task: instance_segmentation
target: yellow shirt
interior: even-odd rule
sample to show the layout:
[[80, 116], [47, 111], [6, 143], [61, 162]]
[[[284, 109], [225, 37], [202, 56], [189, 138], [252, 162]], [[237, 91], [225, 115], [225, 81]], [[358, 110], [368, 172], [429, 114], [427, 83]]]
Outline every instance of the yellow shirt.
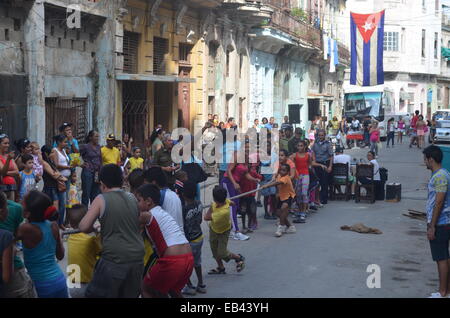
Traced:
[[88, 283], [92, 280], [94, 268], [97, 261], [97, 257], [101, 251], [100, 236], [93, 236], [83, 233], [79, 233], [71, 235], [68, 240], [68, 260], [67, 265], [75, 264], [79, 266], [81, 271], [81, 279], [80, 283]]
[[142, 158], [137, 158], [133, 157], [129, 159], [130, 165], [130, 172], [138, 168], [143, 168], [144, 159]]
[[210, 222], [210, 226], [212, 230], [216, 233], [220, 234], [225, 232], [231, 229], [230, 208], [230, 200], [227, 199], [224, 205], [218, 208], [216, 203], [212, 203], [212, 221]]
[[277, 179], [277, 182], [282, 182], [283, 184], [277, 186], [280, 199], [282, 201], [288, 200], [290, 198], [295, 198], [295, 191], [294, 191], [291, 179], [288, 175], [281, 177], [280, 175]]
[[339, 129], [340, 122], [338, 121], [331, 121], [333, 129]]
[[120, 161], [120, 151], [115, 147], [114, 147], [111, 149], [105, 146], [101, 148], [102, 160], [103, 165], [111, 164], [115, 164], [117, 165]]

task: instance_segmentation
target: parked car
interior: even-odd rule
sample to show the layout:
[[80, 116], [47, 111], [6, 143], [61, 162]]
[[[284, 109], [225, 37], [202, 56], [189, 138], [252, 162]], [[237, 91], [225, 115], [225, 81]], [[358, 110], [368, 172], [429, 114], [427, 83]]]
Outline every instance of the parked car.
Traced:
[[434, 140], [436, 143], [439, 142], [450, 142], [450, 120], [438, 120], [436, 123], [436, 134]]

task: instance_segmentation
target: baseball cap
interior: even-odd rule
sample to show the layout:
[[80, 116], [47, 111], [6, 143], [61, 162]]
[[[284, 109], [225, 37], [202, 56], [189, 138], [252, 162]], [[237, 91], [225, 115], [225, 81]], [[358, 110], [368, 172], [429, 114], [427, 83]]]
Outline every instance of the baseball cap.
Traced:
[[115, 141], [116, 139], [114, 134], [110, 134], [108, 135], [106, 140], [109, 141]]
[[59, 131], [62, 132], [68, 127], [72, 127], [73, 125], [72, 123], [68, 123], [67, 122], [63, 123], [59, 128]]

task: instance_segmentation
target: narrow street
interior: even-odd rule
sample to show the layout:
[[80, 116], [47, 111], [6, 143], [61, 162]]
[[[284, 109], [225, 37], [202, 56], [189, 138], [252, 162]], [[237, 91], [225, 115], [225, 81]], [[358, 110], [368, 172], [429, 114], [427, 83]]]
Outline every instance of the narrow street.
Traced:
[[[389, 182], [400, 182], [402, 186], [402, 201], [398, 203], [390, 203], [378, 201], [374, 204], [330, 201], [328, 205], [308, 218], [306, 224], [296, 225], [298, 232], [278, 238], [274, 238], [275, 222], [262, 219], [263, 209], [259, 207], [259, 228], [248, 241], [230, 241], [229, 247], [230, 251], [243, 254], [247, 260], [246, 269], [238, 274], [231, 262], [227, 265], [227, 275], [211, 276], [205, 273], [215, 266], [206, 237], [204, 245], [202, 259], [208, 293], [204, 297], [268, 297], [415, 297], [422, 298], [437, 290], [437, 269], [432, 261], [426, 234], [426, 223], [403, 216], [409, 208], [424, 211], [427, 193], [425, 188], [430, 173], [425, 168], [420, 150], [410, 149], [405, 143], [392, 149], [382, 149], [378, 162], [389, 170]], [[378, 264], [381, 269], [381, 289], [369, 289], [366, 285], [367, 278], [370, 274], [365, 271], [370, 264]], [[340, 230], [341, 225], [350, 225], [363, 222], [366, 226], [381, 229], [383, 235], [362, 234]], [[367, 149], [360, 149], [346, 152], [359, 159], [366, 156]], [[208, 205], [211, 189], [206, 189]], [[207, 236], [207, 225], [203, 224], [204, 232]]]

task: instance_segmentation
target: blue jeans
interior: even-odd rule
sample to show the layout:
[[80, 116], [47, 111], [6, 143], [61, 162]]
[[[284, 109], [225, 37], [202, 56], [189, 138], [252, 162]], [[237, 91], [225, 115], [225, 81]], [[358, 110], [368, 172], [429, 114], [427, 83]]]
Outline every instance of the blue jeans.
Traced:
[[81, 176], [82, 184], [82, 204], [88, 207], [90, 202], [92, 203], [97, 196], [100, 192], [100, 186], [99, 184], [94, 182], [95, 180], [95, 174], [87, 169], [83, 169], [82, 172]]

